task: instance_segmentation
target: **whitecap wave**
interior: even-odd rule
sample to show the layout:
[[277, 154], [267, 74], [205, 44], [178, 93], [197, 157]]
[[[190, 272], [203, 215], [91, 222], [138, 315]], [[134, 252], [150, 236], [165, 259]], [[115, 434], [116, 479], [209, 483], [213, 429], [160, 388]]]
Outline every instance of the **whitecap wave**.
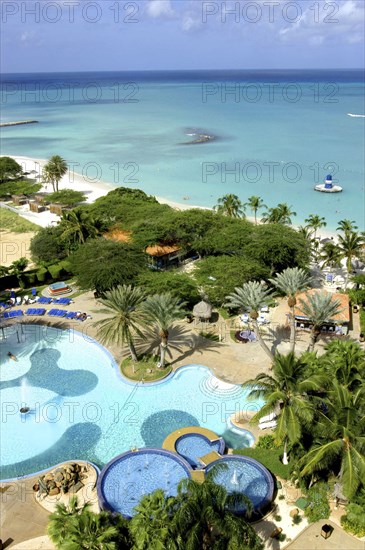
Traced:
[[365, 115], [360, 114], [356, 114], [348, 113], [348, 116], [358, 118], [365, 118]]

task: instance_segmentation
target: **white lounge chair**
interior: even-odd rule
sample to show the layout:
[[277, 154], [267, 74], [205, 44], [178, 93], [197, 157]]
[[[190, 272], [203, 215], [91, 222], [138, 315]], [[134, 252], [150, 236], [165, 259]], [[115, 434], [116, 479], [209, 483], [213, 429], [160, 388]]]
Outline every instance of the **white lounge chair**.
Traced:
[[277, 424], [276, 420], [274, 420], [270, 422], [260, 423], [258, 425], [259, 429], [262, 430], [270, 428], [274, 428], [278, 425]]
[[20, 306], [22, 303], [22, 298], [20, 297], [16, 297], [16, 300], [15, 305]]
[[259, 420], [260, 425], [261, 424], [275, 420], [277, 415], [275, 415], [277, 414], [273, 412], [263, 417]]

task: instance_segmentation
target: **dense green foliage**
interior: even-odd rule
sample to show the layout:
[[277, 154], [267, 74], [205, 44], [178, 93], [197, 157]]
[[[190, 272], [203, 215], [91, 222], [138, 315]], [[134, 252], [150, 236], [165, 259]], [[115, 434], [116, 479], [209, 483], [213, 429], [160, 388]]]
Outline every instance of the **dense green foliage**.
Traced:
[[146, 257], [140, 250], [133, 246], [128, 244], [123, 244], [103, 239], [94, 239], [87, 242], [69, 257], [72, 272], [76, 275], [77, 287], [87, 290], [94, 289], [100, 293], [121, 284], [130, 284], [146, 267]]
[[305, 509], [304, 513], [310, 523], [313, 523], [322, 519], [327, 519], [330, 515], [330, 508], [328, 500], [328, 488], [325, 484], [321, 483], [317, 483], [312, 487], [308, 490], [306, 496], [308, 501], [308, 505]]
[[13, 182], [4, 183], [0, 185], [0, 196], [3, 197], [9, 198], [10, 195], [21, 195], [28, 196], [34, 193], [37, 193], [41, 188], [41, 184], [35, 183], [31, 181], [11, 181]]
[[196, 282], [188, 275], [183, 273], [175, 273], [170, 271], [166, 272], [143, 271], [136, 279], [136, 284], [144, 289], [147, 294], [162, 294], [168, 290], [172, 295], [182, 301], [186, 302], [188, 309], [192, 309], [195, 304], [201, 300]]
[[63, 228], [59, 225], [55, 226], [56, 227], [50, 226], [45, 228], [41, 228], [33, 238], [31, 242], [30, 249], [33, 261], [37, 262], [39, 264], [45, 264], [52, 263], [55, 261], [65, 259], [68, 253], [68, 249], [67, 242], [62, 239], [61, 236], [63, 232]]
[[204, 290], [212, 304], [219, 306], [225, 302], [225, 297], [234, 291], [235, 287], [239, 286], [251, 280], [260, 280], [269, 277], [269, 269], [258, 262], [241, 256], [232, 256], [222, 255], [220, 256], [212, 256], [204, 258], [197, 264], [197, 268], [194, 272], [194, 277], [198, 284], [204, 288]]
[[22, 174], [22, 167], [13, 159], [10, 157], [4, 156], [0, 158], [0, 182], [3, 183], [7, 181], [19, 178]]
[[61, 204], [67, 206], [73, 206], [86, 200], [86, 197], [84, 193], [70, 189], [62, 189], [64, 190], [57, 191], [47, 195], [47, 200], [52, 203]]
[[358, 493], [353, 500], [353, 502], [349, 503], [346, 507], [346, 514], [341, 517], [341, 524], [345, 530], [353, 534], [358, 537], [365, 537], [365, 491], [364, 489]]

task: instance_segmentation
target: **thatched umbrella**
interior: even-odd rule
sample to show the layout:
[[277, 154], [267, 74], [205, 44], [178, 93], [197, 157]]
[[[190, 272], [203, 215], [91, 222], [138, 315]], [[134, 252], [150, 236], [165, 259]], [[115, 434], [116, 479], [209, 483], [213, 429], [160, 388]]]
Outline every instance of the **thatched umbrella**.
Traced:
[[212, 305], [207, 302], [203, 300], [194, 306], [193, 311], [193, 315], [201, 320], [205, 320], [206, 321], [210, 319], [212, 314]]

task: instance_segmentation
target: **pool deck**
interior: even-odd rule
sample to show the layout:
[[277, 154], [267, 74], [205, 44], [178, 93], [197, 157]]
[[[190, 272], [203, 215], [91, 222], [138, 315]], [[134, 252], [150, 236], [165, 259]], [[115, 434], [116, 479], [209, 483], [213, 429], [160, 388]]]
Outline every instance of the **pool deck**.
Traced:
[[[310, 525], [303, 531], [290, 543], [285, 547], [289, 550], [364, 550], [365, 546], [365, 542], [358, 539], [347, 533], [335, 523], [330, 520], [322, 520]], [[328, 524], [334, 529], [331, 535], [328, 539], [324, 539], [321, 535], [321, 529], [324, 524]]]

